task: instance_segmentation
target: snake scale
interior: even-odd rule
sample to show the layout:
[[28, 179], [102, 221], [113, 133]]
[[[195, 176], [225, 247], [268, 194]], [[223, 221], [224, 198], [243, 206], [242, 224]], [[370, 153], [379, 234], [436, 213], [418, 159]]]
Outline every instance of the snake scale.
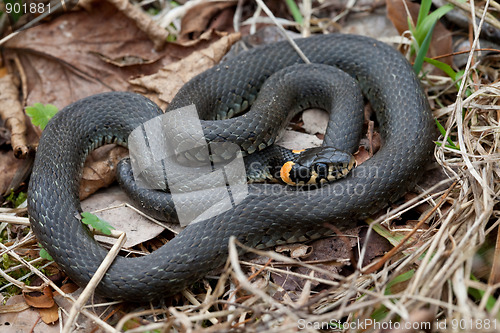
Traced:
[[[381, 149], [370, 159], [358, 167], [345, 178], [311, 191], [283, 190], [283, 186], [276, 184], [250, 184], [247, 197], [235, 207], [212, 218], [190, 225], [172, 240], [150, 255], [133, 258], [117, 257], [97, 288], [98, 293], [110, 298], [137, 301], [151, 300], [175, 294], [226, 261], [229, 237], [233, 236], [248, 246], [269, 246], [287, 241], [299, 241], [316, 238], [325, 231], [324, 223], [330, 223], [341, 229], [352, 224], [354, 219], [375, 212], [403, 195], [416, 181], [432, 154], [435, 131], [428, 102], [410, 65], [402, 55], [387, 45], [370, 38], [352, 35], [331, 34], [311, 37], [295, 41], [311, 62], [335, 66], [346, 72], [357, 80], [364, 95], [368, 99], [376, 113], [383, 141]], [[87, 227], [81, 223], [78, 191], [84, 160], [90, 151], [106, 143], [115, 142], [126, 146], [128, 134], [136, 127], [162, 112], [152, 101], [136, 94], [113, 92], [88, 97], [63, 108], [48, 124], [41, 137], [29, 185], [28, 198], [28, 211], [33, 230], [42, 245], [66, 273], [78, 284], [86, 285], [107, 253], [94, 239]], [[302, 61], [289, 44], [281, 42], [251, 50], [212, 68], [189, 81], [179, 92], [171, 104], [169, 110], [194, 103], [199, 109], [230, 106], [243, 103], [241, 96], [255, 93], [272, 73]], [[220, 96], [205, 102], [206, 95]]]

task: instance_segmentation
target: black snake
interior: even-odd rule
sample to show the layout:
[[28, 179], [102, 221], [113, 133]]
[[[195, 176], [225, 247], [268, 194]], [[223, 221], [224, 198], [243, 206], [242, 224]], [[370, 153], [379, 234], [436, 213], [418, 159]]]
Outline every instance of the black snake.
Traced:
[[[336, 66], [355, 78], [376, 112], [384, 145], [374, 156], [341, 180], [312, 191], [284, 190], [276, 184], [249, 185], [249, 195], [233, 209], [199, 223], [191, 224], [176, 237], [158, 250], [147, 256], [134, 258], [117, 257], [96, 290], [101, 294], [113, 298], [143, 301], [175, 294], [226, 261], [228, 241], [231, 235], [249, 246], [271, 246], [278, 243], [311, 239], [325, 232], [324, 222], [341, 228], [351, 224], [354, 219], [374, 212], [400, 197], [414, 184], [432, 153], [434, 130], [431, 112], [427, 100], [411, 67], [404, 57], [387, 45], [369, 38], [351, 35], [331, 34], [296, 40], [310, 62]], [[39, 144], [28, 193], [28, 211], [33, 229], [39, 241], [66, 273], [81, 286], [87, 283], [107, 253], [94, 239], [87, 227], [81, 223], [78, 190], [84, 160], [90, 151], [106, 143], [115, 142], [126, 145], [127, 136], [135, 127], [162, 113], [153, 102], [136, 94], [115, 92], [92, 96], [69, 105], [54, 117], [44, 131]], [[197, 76], [183, 87], [169, 106], [169, 110], [192, 104], [196, 105], [201, 116], [210, 109], [225, 114], [251, 102], [266, 79], [274, 72], [302, 61], [290, 45], [282, 42], [248, 51]], [[327, 135], [326, 140], [343, 147], [350, 138], [331, 138]], [[342, 122], [336, 128], [346, 127]]]

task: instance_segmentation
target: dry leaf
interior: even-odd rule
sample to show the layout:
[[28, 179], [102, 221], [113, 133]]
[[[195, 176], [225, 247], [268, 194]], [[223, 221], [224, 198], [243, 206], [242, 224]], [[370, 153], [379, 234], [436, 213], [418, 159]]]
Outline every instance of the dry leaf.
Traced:
[[8, 299], [5, 306], [0, 306], [0, 308], [14, 306], [18, 304], [25, 304], [23, 306], [27, 306], [28, 308], [20, 312], [15, 312], [5, 313], [1, 315], [0, 332], [32, 332], [55, 333], [60, 332], [59, 327], [52, 325], [46, 325], [44, 322], [40, 321], [40, 315], [39, 310], [28, 306], [25, 302], [22, 295], [15, 295]]
[[16, 187], [12, 182], [14, 176], [19, 169], [23, 167], [27, 160], [21, 160], [16, 158], [12, 150], [6, 151], [2, 150], [0, 153], [0, 193], [4, 196], [9, 194], [12, 187]]
[[387, 252], [391, 250], [392, 246], [389, 241], [375, 232], [371, 232], [369, 239], [366, 238], [367, 232], [367, 228], [363, 227], [359, 234], [360, 240], [360, 244], [366, 248], [363, 264], [363, 266], [370, 264], [373, 260], [375, 258], [382, 256]]
[[54, 300], [52, 291], [50, 287], [45, 287], [42, 294], [38, 296], [32, 296], [27, 293], [23, 293], [24, 298], [27, 304], [33, 307], [38, 309], [42, 320], [47, 324], [51, 324], [55, 322], [59, 319], [58, 314], [58, 307]]
[[29, 308], [30, 306], [24, 301], [20, 301], [20, 302], [13, 304], [8, 305], [4, 305], [0, 306], [0, 314], [10, 313], [14, 313], [21, 312]]
[[181, 24], [182, 29], [179, 35], [179, 42], [198, 39], [204, 33], [209, 30], [228, 31], [232, 31], [234, 11], [236, 6], [236, 1], [217, 1], [215, 2], [202, 2], [190, 8], [186, 13], [182, 19]]
[[314, 147], [320, 146], [323, 140], [320, 139], [315, 135], [308, 134], [295, 131], [286, 131], [283, 135], [281, 139], [276, 143], [288, 149], [294, 149], [299, 150]]
[[356, 162], [356, 166], [358, 166], [360, 165], [370, 158], [371, 158], [371, 156], [369, 152], [362, 146], [360, 146], [358, 150], [354, 155]]
[[[2, 150], [0, 153], [0, 194], [4, 195], [8, 195], [12, 189], [17, 189], [25, 180], [31, 169], [32, 159], [26, 159], [31, 146], [37, 139], [38, 134], [25, 115], [22, 107], [18, 99], [18, 90], [12, 81], [12, 75], [4, 75], [0, 80], [0, 117], [4, 120], [5, 126], [10, 132], [10, 140], [13, 150]], [[25, 159], [19, 160], [20, 156]]]
[[312, 247], [304, 244], [288, 244], [284, 245], [276, 246], [275, 251], [279, 253], [288, 252], [289, 252], [291, 258], [302, 258], [310, 254], [312, 250]]
[[38, 310], [40, 314], [40, 316], [43, 322], [47, 324], [52, 324], [59, 320], [58, 309], [58, 307], [55, 303], [52, 307], [48, 308], [41, 308]]
[[[126, 207], [120, 207], [103, 211], [96, 213], [99, 217], [105, 220], [118, 230], [126, 232], [127, 238], [124, 247], [129, 248], [154, 238], [164, 231], [164, 228], [150, 221], [131, 209]], [[113, 186], [96, 193], [82, 202], [82, 209], [90, 212], [116, 206], [124, 202], [130, 202], [125, 193], [117, 186]], [[115, 240], [107, 237], [100, 236], [96, 236], [97, 240], [110, 244], [114, 244]]]
[[[70, 283], [66, 283], [61, 286], [60, 289], [67, 294], [71, 294], [80, 288], [79, 286], [72, 282], [68, 282]], [[56, 291], [52, 294], [54, 294], [54, 297], [60, 294]]]
[[177, 92], [185, 83], [198, 74], [212, 67], [219, 62], [229, 49], [233, 43], [239, 39], [240, 34], [232, 34], [223, 37], [206, 48], [193, 53], [187, 57], [177, 62], [168, 65], [160, 70], [156, 73], [148, 76], [143, 76], [129, 81], [134, 85], [136, 90], [141, 90], [142, 93], [157, 103], [162, 108], [166, 106], [173, 98]]
[[[336, 236], [318, 240], [311, 243], [312, 250], [309, 255], [301, 258], [304, 261], [317, 265], [323, 269], [336, 273], [340, 273], [345, 265], [351, 257], [352, 253], [357, 245], [357, 237], [360, 231], [360, 226], [344, 231], [344, 234], [350, 237], [343, 238]], [[306, 282], [304, 279], [283, 273], [271, 273], [272, 278], [275, 283], [281, 286], [294, 301], [300, 297], [299, 295]], [[310, 269], [299, 266], [285, 266], [287, 270], [306, 275], [310, 275]], [[326, 279], [330, 279], [329, 276], [315, 272], [315, 277]], [[313, 280], [311, 284], [313, 288], [320, 284]], [[344, 240], [347, 239], [349, 244]]]
[[80, 199], [83, 200], [100, 188], [109, 186], [115, 179], [116, 167], [120, 160], [127, 156], [128, 156], [128, 150], [123, 147], [111, 145], [107, 145], [92, 152], [85, 162], [80, 189]]
[[116, 8], [131, 20], [134, 21], [138, 28], [149, 36], [149, 38], [154, 42], [156, 50], [160, 50], [163, 47], [167, 40], [168, 35], [169, 35], [167, 31], [158, 26], [154, 20], [140, 8], [127, 0], [106, 0], [116, 6]]
[[[23, 73], [23, 87], [27, 94], [26, 102], [29, 106], [37, 102], [55, 104], [59, 109], [83, 97], [106, 91], [127, 91], [129, 87], [128, 79], [144, 74], [148, 75], [154, 73], [168, 63], [183, 57], [200, 47], [206, 47], [202, 42], [190, 48], [175, 44], [170, 44], [161, 52], [154, 51], [154, 45], [146, 34], [139, 30], [134, 23], [106, 1], [101, 1], [92, 5], [91, 11], [77, 11], [64, 14], [50, 22], [24, 31], [4, 45], [4, 53], [11, 73], [17, 70]], [[21, 68], [12, 67], [18, 58]], [[128, 63], [122, 59], [135, 59], [135, 61]]]
[[330, 115], [326, 112], [318, 109], [309, 109], [302, 113], [303, 126], [302, 126], [307, 133], [314, 134], [320, 133], [321, 134], [325, 134], [329, 119]]
[[41, 295], [33, 296], [29, 294], [39, 294], [38, 292], [34, 293], [23, 293], [26, 303], [33, 307], [38, 308], [45, 308], [45, 309], [53, 307], [55, 303], [53, 297], [52, 291], [50, 287], [45, 287], [42, 294]]

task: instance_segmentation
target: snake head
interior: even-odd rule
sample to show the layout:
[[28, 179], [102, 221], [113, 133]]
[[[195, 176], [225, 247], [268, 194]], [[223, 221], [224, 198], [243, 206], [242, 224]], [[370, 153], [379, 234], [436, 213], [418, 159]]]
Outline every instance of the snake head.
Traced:
[[281, 178], [286, 184], [303, 186], [306, 185], [320, 185], [324, 183], [328, 183], [346, 176], [352, 169], [355, 165], [355, 160], [352, 154], [342, 151], [332, 147], [319, 147], [315, 148], [310, 148], [299, 152], [299, 157], [294, 161], [288, 161], [281, 166], [280, 175]]

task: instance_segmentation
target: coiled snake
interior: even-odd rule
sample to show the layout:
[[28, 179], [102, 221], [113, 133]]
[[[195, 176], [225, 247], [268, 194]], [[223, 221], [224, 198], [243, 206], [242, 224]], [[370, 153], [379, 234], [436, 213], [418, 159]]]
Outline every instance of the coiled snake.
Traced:
[[[269, 246], [286, 241], [307, 240], [323, 233], [325, 222], [341, 228], [351, 224], [353, 219], [374, 212], [403, 195], [422, 173], [433, 149], [434, 126], [428, 102], [412, 69], [404, 57], [387, 45], [369, 38], [351, 35], [331, 34], [297, 40], [298, 45], [311, 62], [337, 66], [358, 81], [362, 91], [376, 112], [383, 141], [383, 147], [370, 159], [345, 178], [312, 191], [290, 191], [276, 188], [277, 184], [249, 185], [249, 195], [234, 208], [208, 220], [190, 225], [171, 241], [148, 256], [135, 258], [117, 257], [96, 290], [101, 294], [113, 298], [141, 301], [167, 296], [178, 292], [224, 262], [227, 256], [228, 241], [231, 235], [248, 246]], [[44, 131], [39, 144], [28, 193], [28, 211], [33, 229], [39, 241], [66, 273], [78, 284], [85, 286], [107, 253], [96, 241], [79, 219], [80, 208], [78, 190], [84, 161], [89, 151], [105, 143], [116, 142], [125, 145], [129, 133], [136, 127], [161, 113], [158, 107], [146, 98], [130, 93], [110, 93], [92, 96], [69, 105], [54, 117]], [[195, 104], [201, 116], [205, 109], [230, 110], [249, 101], [272, 73], [291, 65], [302, 62], [294, 50], [286, 43], [282, 42], [248, 51], [201, 74], [186, 84], [176, 96], [169, 109]], [[345, 138], [330, 140], [343, 145]], [[207, 96], [219, 96], [207, 100]]]

